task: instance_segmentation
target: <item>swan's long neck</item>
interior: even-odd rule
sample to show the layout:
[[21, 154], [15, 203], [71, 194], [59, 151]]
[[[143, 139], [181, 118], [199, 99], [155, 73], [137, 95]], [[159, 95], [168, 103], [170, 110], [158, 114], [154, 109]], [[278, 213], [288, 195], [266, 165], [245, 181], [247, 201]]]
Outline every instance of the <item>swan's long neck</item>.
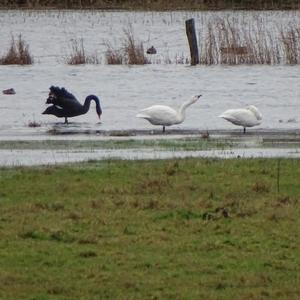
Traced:
[[181, 122], [182, 121], [185, 119], [185, 112], [187, 108], [188, 107], [195, 102], [192, 98], [191, 100], [185, 102], [179, 107], [178, 112], [178, 116]]
[[262, 115], [256, 107], [252, 105], [248, 106], [248, 108], [255, 116], [258, 121], [261, 121], [262, 119]]
[[86, 97], [83, 107], [84, 109], [84, 113], [85, 113], [89, 110], [91, 101], [94, 100], [96, 104], [96, 110], [98, 114], [101, 114], [102, 112], [100, 105], [100, 102], [98, 97], [94, 95], [90, 95]]

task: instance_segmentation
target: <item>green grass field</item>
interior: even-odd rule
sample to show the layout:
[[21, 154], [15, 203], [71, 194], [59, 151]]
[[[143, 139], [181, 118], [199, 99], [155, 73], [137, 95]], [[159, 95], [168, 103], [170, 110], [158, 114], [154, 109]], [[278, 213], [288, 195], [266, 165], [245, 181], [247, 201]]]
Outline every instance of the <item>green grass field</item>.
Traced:
[[300, 160], [286, 159], [243, 159], [229, 160], [207, 159], [186, 159], [180, 160], [146, 161], [106, 161], [64, 166], [29, 168], [0, 168], [0, 299], [192, 299], [300, 299]]

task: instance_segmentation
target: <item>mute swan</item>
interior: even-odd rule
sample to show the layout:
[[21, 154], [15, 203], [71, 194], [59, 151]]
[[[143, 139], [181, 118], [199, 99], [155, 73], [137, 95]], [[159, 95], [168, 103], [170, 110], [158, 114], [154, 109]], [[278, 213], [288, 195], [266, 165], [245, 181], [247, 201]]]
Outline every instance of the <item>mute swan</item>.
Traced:
[[155, 105], [144, 109], [139, 113], [135, 117], [147, 119], [151, 124], [156, 125], [162, 125], [163, 127], [163, 132], [165, 132], [165, 126], [170, 126], [175, 124], [179, 124], [183, 122], [185, 118], [185, 112], [186, 108], [197, 101], [202, 95], [194, 95], [190, 100], [185, 102], [180, 106], [178, 110], [172, 108], [168, 106], [162, 105]]
[[237, 109], [231, 109], [227, 110], [220, 115], [219, 117], [223, 118], [228, 121], [236, 125], [241, 126], [244, 128], [244, 134], [246, 131], [246, 127], [252, 127], [261, 124], [262, 120], [262, 115], [256, 107], [252, 105], [250, 105], [245, 108]]
[[68, 123], [67, 117], [73, 117], [87, 113], [90, 107], [91, 100], [94, 100], [96, 104], [96, 111], [99, 118], [101, 117], [102, 111], [100, 106], [100, 102], [97, 96], [93, 95], [87, 96], [83, 105], [76, 99], [74, 95], [70, 93], [64, 88], [62, 88], [51, 86], [50, 89], [49, 96], [47, 99], [46, 104], [53, 104], [46, 109], [42, 114], [51, 114], [57, 117], [65, 117], [65, 123]]

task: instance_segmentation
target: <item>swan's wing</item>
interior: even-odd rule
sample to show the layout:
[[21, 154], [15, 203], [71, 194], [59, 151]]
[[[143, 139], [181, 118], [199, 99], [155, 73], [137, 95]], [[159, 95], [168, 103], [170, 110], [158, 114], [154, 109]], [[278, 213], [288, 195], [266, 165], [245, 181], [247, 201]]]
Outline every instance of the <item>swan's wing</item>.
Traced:
[[228, 121], [236, 125], [238, 125], [246, 127], [251, 127], [260, 124], [256, 117], [252, 112], [247, 109], [229, 109], [221, 114], [219, 117], [223, 118]]
[[63, 108], [67, 110], [75, 110], [81, 105], [74, 95], [68, 92], [64, 87], [60, 88], [59, 87], [51, 86], [50, 89], [50, 93], [46, 103], [51, 103], [55, 105]]
[[140, 113], [136, 115], [137, 117], [142, 118], [149, 120], [152, 124], [157, 125], [171, 125], [176, 123], [178, 119], [178, 115], [176, 111], [172, 108], [168, 106], [160, 105], [156, 105], [149, 107], [140, 111]]
[[62, 97], [60, 98], [59, 98], [57, 103], [56, 105], [61, 107], [65, 109], [66, 110], [75, 110], [79, 107], [81, 107], [81, 105], [79, 101], [74, 97], [75, 98], [70, 98]]

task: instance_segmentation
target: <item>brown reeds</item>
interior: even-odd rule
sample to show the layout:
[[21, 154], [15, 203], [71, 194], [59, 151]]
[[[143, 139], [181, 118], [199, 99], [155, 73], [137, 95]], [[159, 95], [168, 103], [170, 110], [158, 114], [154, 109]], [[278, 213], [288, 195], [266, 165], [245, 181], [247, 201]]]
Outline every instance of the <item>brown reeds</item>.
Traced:
[[284, 56], [283, 59], [284, 59], [286, 64], [292, 65], [299, 64], [300, 62], [300, 28], [290, 28], [292, 27], [288, 28], [286, 32], [285, 31], [281, 29], [280, 34], [281, 39], [282, 43]]
[[105, 55], [106, 60], [107, 64], [121, 64], [136, 65], [140, 65], [149, 64], [150, 62], [146, 57], [142, 41], [136, 41], [131, 26], [129, 28], [124, 30], [125, 37], [123, 41], [123, 47], [120, 49], [113, 49], [110, 43], [106, 43], [107, 49]]
[[106, 45], [107, 49], [105, 53], [106, 63], [110, 65], [115, 65], [122, 64], [123, 62], [124, 55], [123, 55], [121, 50], [113, 48], [110, 43], [106, 43]]
[[133, 32], [131, 28], [124, 30], [125, 35], [124, 48], [126, 59], [127, 64], [132, 65], [143, 65], [149, 63], [149, 62], [146, 57], [144, 51], [143, 43], [142, 42], [138, 42], [135, 40]]
[[76, 40], [72, 40], [71, 50], [71, 54], [66, 58], [66, 63], [70, 65], [89, 64], [99, 64], [100, 62], [96, 54], [94, 55], [87, 55], [85, 51], [83, 40], [84, 39], [80, 39], [79, 41], [75, 39]]
[[22, 38], [21, 33], [18, 37], [17, 41], [15, 40], [13, 36], [12, 37], [10, 46], [6, 54], [1, 57], [0, 60], [0, 64], [5, 65], [29, 65], [33, 63], [33, 58], [29, 50], [29, 46]]
[[200, 64], [212, 65], [213, 64], [226, 64], [230, 65], [249, 64], [265, 64], [269, 65], [282, 64], [300, 64], [300, 29], [294, 28], [283, 29], [277, 34], [264, 27], [260, 20], [256, 20], [256, 23], [246, 26], [239, 26], [235, 20], [217, 18], [208, 21], [204, 35], [200, 40]]

